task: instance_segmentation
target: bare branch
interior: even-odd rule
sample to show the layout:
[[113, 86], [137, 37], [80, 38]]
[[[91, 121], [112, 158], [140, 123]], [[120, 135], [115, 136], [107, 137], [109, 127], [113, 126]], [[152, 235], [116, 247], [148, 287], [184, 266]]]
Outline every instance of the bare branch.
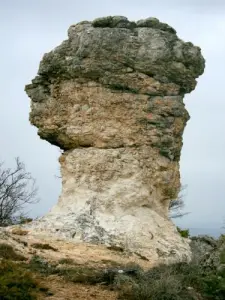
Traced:
[[34, 180], [29, 172], [26, 172], [24, 164], [20, 162], [19, 158], [16, 158], [16, 165], [15, 169], [4, 169], [4, 164], [0, 162], [0, 226], [6, 226], [13, 223], [17, 216], [21, 215], [25, 215], [24, 211], [23, 211], [26, 205], [36, 203], [38, 202], [36, 185]]
[[172, 199], [170, 202], [169, 209], [170, 214], [170, 218], [180, 218], [190, 213], [191, 212], [183, 212], [184, 206], [185, 206], [183, 198], [184, 198], [184, 191], [186, 190], [187, 186], [181, 186], [178, 197], [176, 199]]

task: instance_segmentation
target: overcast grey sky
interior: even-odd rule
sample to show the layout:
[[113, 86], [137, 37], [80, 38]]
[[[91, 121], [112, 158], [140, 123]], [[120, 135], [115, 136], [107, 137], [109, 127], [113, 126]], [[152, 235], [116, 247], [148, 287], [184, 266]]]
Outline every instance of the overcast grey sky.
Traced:
[[6, 165], [12, 166], [14, 157], [19, 156], [29, 170], [37, 180], [41, 202], [32, 208], [32, 216], [42, 215], [48, 211], [57, 200], [61, 187], [61, 181], [54, 176], [59, 174], [58, 158], [60, 154], [59, 149], [40, 139], [37, 135], [37, 130], [29, 124], [29, 100], [24, 91], [24, 86], [36, 75], [39, 63], [44, 53], [51, 50], [67, 38], [67, 30], [70, 25], [83, 20], [91, 20], [97, 17], [109, 15], [123, 15], [133, 20], [154, 16], [174, 27], [181, 39], [192, 42], [202, 48], [202, 52], [206, 60], [206, 67], [204, 75], [198, 80], [198, 85], [195, 91], [185, 97], [185, 102], [191, 117], [184, 132], [184, 144], [181, 160], [181, 171], [182, 183], [188, 185], [185, 198], [186, 210], [192, 212], [178, 223], [187, 227], [212, 227], [221, 226], [225, 213], [225, 111], [224, 89], [225, 83], [225, 0], [160, 0], [156, 1], [146, 0], [85, 0], [81, 1], [73, 0], [1, 0], [0, 5], [0, 32], [1, 36], [0, 57], [0, 81], [1, 85], [0, 134], [1, 138], [0, 159], [5, 161]]

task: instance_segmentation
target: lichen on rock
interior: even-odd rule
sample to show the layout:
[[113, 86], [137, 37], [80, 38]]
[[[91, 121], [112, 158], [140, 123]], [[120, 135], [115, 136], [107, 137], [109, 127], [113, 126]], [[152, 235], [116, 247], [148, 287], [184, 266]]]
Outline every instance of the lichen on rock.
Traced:
[[190, 255], [188, 243], [181, 239], [172, 223], [168, 219], [168, 209], [172, 194], [167, 191], [172, 189], [175, 198], [180, 187], [179, 162], [182, 145], [182, 134], [189, 117], [183, 102], [184, 94], [192, 91], [196, 85], [196, 78], [203, 73], [205, 62], [199, 47], [184, 42], [178, 38], [173, 28], [155, 18], [150, 18], [133, 22], [122, 16], [111, 16], [97, 19], [92, 22], [84, 21], [71, 26], [68, 31], [68, 39], [52, 51], [44, 55], [39, 67], [38, 74], [25, 89], [31, 100], [30, 122], [37, 127], [39, 136], [64, 150], [60, 160], [62, 176], [62, 193], [58, 203], [42, 221], [42, 225], [50, 223], [59, 225], [44, 225], [52, 231], [58, 226], [57, 233], [78, 241], [116, 245], [154, 260], [181, 260]]

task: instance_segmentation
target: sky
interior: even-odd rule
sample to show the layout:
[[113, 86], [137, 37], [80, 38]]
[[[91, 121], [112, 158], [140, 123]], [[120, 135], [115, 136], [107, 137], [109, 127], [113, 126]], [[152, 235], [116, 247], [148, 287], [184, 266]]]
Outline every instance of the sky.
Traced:
[[185, 97], [185, 103], [191, 117], [184, 132], [184, 144], [180, 163], [181, 179], [182, 184], [187, 186], [184, 199], [185, 203], [185, 211], [191, 213], [176, 221], [181, 227], [220, 228], [225, 218], [225, 107], [224, 93], [225, 77], [224, 73], [225, 65], [225, 0], [161, 0], [156, 1], [146, 0], [85, 0], [81, 1], [73, 0], [40, 0], [36, 1], [28, 0], [1, 0], [0, 5], [0, 33], [1, 37], [0, 54], [0, 84], [1, 90], [0, 105], [0, 134], [1, 138], [0, 161], [5, 161], [5, 166], [13, 167], [15, 157], [19, 156], [36, 180], [39, 188], [40, 202], [30, 208], [30, 214], [34, 217], [44, 215], [57, 201], [61, 188], [61, 184], [58, 159], [60, 152], [59, 148], [51, 145], [38, 137], [36, 128], [30, 125], [29, 121], [30, 101], [23, 89], [37, 73], [39, 63], [44, 53], [49, 52], [67, 38], [67, 30], [69, 26], [83, 20], [92, 20], [97, 17], [112, 15], [123, 15], [132, 20], [137, 20], [149, 17], [156, 17], [161, 21], [167, 23], [176, 29], [179, 37], [185, 41], [190, 41], [201, 48], [206, 61], [205, 73], [199, 78], [197, 88]]

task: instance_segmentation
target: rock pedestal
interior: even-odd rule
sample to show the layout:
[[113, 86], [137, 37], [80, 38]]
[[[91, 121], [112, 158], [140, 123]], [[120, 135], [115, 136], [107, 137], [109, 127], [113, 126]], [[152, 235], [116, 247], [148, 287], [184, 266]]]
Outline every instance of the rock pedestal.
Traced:
[[190, 43], [186, 43], [178, 38], [174, 29], [154, 18], [132, 22], [123, 17], [116, 16], [96, 19], [92, 22], [85, 21], [72, 26], [68, 29], [68, 39], [49, 53], [45, 54], [40, 64], [38, 74], [25, 89], [31, 100], [30, 122], [37, 127], [39, 136], [65, 151], [60, 158], [62, 178], [62, 191], [59, 201], [49, 214], [35, 224], [36, 227], [78, 241], [105, 244], [112, 247], [129, 251], [150, 260], [162, 260], [167, 261], [188, 260], [190, 256], [189, 244], [179, 236], [174, 225], [168, 218], [168, 209], [170, 201], [176, 198], [180, 187], [179, 162], [182, 145], [182, 136], [185, 125], [189, 117], [183, 102], [184, 95], [195, 88], [197, 77], [203, 73], [204, 61], [199, 48]]

